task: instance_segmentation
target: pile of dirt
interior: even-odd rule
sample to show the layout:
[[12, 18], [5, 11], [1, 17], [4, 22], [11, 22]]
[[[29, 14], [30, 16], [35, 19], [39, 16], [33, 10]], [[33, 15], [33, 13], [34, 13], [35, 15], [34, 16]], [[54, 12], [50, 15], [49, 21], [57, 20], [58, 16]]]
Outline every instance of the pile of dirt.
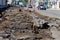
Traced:
[[[51, 33], [50, 28], [55, 27], [60, 30], [59, 26], [60, 26], [60, 22], [59, 21], [60, 21], [60, 19], [57, 19], [57, 18], [51, 18], [47, 16], [44, 16], [37, 13], [38, 12], [24, 11], [24, 10], [17, 7], [12, 7], [3, 12], [4, 13], [4, 16], [2, 17], [1, 23], [0, 23], [0, 30], [4, 30], [4, 31], [11, 32], [14, 34], [15, 33], [23, 34], [20, 31], [22, 31], [24, 33], [26, 31], [26, 34], [28, 34], [28, 35], [32, 35], [32, 37], [34, 38], [34, 37], [38, 37], [39, 38], [40, 36], [41, 40], [53, 40], [54, 38], [52, 37], [52, 33]], [[45, 28], [47, 24], [45, 23], [46, 20], [48, 23], [49, 24], [49, 28], [46, 29], [43, 29], [43, 28]], [[39, 24], [39, 26], [34, 25], [34, 23], [36, 24], [36, 23]], [[39, 32], [38, 34], [33, 33], [36, 31], [37, 32], [38, 31]], [[42, 29], [39, 29], [39, 27], [43, 26], [43, 28]], [[39, 23], [42, 23], [43, 22], [44, 26], [42, 24], [40, 25]], [[34, 29], [34, 26], [37, 27]], [[28, 29], [29, 31], [26, 30], [24, 29]], [[34, 31], [34, 30], [36, 30]], [[37, 17], [38, 16], [38, 17]], [[45, 24], [44, 23], [45, 23]], [[46, 25], [45, 25], [46, 24]], [[33, 32], [32, 32], [33, 31]], [[29, 33], [28, 32], [29, 32]]]
[[[20, 11], [20, 9], [15, 7], [12, 7], [10, 8], [4, 12], [2, 13], [6, 13], [5, 14], [3, 18], [5, 18], [5, 21], [2, 21], [2, 23], [0, 23], [0, 27], [21, 27], [25, 25], [26, 27], [28, 23], [29, 25], [30, 26], [31, 26], [33, 18], [26, 13]], [[24, 23], [24, 24], [23, 25], [23, 23]], [[26, 23], [27, 23], [27, 24], [26, 25]], [[30, 23], [31, 24], [29, 24], [29, 23]]]

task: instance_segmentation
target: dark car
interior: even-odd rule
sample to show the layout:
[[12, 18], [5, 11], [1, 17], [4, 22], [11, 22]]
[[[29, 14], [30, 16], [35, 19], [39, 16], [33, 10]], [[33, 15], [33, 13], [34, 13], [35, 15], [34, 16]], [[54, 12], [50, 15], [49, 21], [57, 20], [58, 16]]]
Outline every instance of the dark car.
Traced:
[[44, 5], [40, 5], [39, 8], [41, 10], [46, 10], [46, 7]]
[[46, 10], [46, 7], [44, 3], [39, 3], [38, 9], [42, 10]]
[[33, 6], [32, 5], [28, 5], [28, 8], [33, 8]]

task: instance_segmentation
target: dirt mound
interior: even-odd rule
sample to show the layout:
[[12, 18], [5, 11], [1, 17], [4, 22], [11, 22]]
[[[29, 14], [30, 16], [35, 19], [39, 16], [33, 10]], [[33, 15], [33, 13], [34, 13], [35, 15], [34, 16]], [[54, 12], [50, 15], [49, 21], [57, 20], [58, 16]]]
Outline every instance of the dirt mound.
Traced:
[[[2, 13], [5, 13], [4, 17], [6, 20], [1, 23], [0, 22], [0, 27], [21, 27], [25, 25], [27, 24], [25, 23], [29, 24], [27, 23], [33, 23], [31, 21], [34, 19], [26, 13], [19, 11], [21, 9], [14, 7], [12, 7], [10, 8], [4, 12]], [[25, 24], [22, 24], [23, 23]]]

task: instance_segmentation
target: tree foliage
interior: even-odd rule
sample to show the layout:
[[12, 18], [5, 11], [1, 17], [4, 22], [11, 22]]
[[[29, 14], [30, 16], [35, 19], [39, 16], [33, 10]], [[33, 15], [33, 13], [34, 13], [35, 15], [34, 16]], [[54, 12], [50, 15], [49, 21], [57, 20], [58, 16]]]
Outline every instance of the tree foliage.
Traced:
[[27, 0], [23, 0], [27, 3], [29, 1]]

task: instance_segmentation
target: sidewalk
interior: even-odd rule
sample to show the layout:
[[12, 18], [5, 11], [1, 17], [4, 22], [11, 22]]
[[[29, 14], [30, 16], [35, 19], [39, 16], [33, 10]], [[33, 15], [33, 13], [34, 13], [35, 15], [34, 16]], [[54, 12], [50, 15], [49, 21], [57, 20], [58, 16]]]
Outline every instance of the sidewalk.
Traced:
[[60, 8], [48, 8], [50, 9], [46, 9], [49, 10], [60, 10]]

